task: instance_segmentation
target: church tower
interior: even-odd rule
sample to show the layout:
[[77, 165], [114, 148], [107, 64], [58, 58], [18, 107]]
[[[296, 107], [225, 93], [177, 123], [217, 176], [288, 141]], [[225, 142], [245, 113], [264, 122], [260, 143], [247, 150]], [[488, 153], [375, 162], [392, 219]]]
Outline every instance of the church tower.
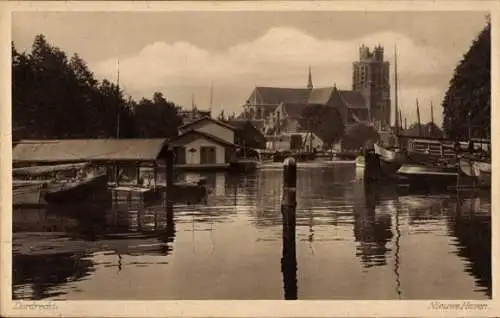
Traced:
[[311, 67], [309, 67], [308, 81], [307, 88], [307, 89], [311, 90], [313, 89], [312, 76], [311, 71]]
[[370, 115], [370, 119], [376, 126], [381, 128], [390, 126], [391, 113], [390, 90], [390, 75], [389, 62], [384, 60], [384, 48], [379, 45], [375, 47], [373, 51], [364, 45], [359, 48], [359, 60], [353, 63], [353, 81], [352, 89], [363, 94], [366, 100]]

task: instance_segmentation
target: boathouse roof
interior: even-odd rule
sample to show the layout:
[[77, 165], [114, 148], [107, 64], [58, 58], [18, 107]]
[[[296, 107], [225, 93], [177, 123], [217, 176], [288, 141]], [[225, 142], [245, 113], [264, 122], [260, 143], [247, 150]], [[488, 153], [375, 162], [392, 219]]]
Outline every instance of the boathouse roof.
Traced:
[[52, 163], [57, 162], [61, 163], [70, 162], [93, 161], [154, 161], [160, 157], [167, 144], [167, 139], [163, 138], [155, 139], [88, 139], [34, 140], [22, 140], [13, 148], [12, 155], [13, 162], [18, 163]]
[[233, 143], [231, 143], [227, 141], [212, 135], [200, 131], [194, 130], [190, 130], [188, 131], [183, 133], [170, 141], [169, 144], [173, 146], [180, 146], [189, 143], [198, 138], [204, 138], [212, 141], [223, 146], [233, 147], [237, 147], [238, 146]]
[[185, 124], [179, 127], [180, 132], [184, 132], [192, 129], [190, 128], [192, 127], [198, 125], [204, 121], [209, 121], [234, 131], [236, 128], [232, 126], [221, 121], [205, 116]]

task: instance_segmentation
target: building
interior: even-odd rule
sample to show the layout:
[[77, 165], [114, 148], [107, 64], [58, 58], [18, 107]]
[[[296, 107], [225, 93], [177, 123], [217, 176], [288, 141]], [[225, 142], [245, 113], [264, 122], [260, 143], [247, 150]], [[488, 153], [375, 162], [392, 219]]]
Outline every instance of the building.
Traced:
[[189, 131], [193, 130], [205, 133], [206, 134], [211, 135], [217, 138], [233, 144], [235, 143], [235, 128], [221, 121], [214, 119], [210, 117], [202, 117], [179, 127], [179, 134], [181, 135]]
[[223, 168], [228, 167], [235, 153], [236, 145], [226, 140], [204, 132], [196, 130], [188, 130], [169, 142], [175, 154], [175, 163], [177, 167], [184, 168]]
[[231, 127], [234, 127], [235, 131], [235, 139], [234, 143], [241, 147], [254, 148], [261, 149], [265, 149], [266, 145], [266, 140], [264, 134], [258, 129], [248, 120], [238, 120], [234, 119], [227, 122]]
[[196, 120], [206, 117], [211, 117], [211, 110], [200, 110], [195, 106], [191, 108], [193, 109], [188, 110], [186, 109], [182, 109], [182, 107], [177, 107], [177, 112], [178, 116], [182, 119], [183, 123], [183, 124], [187, 124]]
[[225, 123], [214, 119], [210, 117], [202, 117], [188, 123], [179, 128], [179, 136], [170, 142], [175, 154], [175, 162], [178, 167], [220, 168], [229, 166], [235, 155], [235, 151], [237, 147], [235, 143], [236, 139], [236, 129]]
[[359, 92], [365, 97], [370, 114], [370, 121], [374, 123], [376, 127], [388, 127], [390, 123], [391, 106], [390, 97], [389, 62], [384, 61], [384, 48], [379, 45], [372, 51], [367, 47], [362, 45], [359, 50], [359, 61], [353, 62], [353, 69], [352, 90]]
[[384, 49], [378, 45], [372, 52], [366, 46], [362, 45], [359, 51], [359, 60], [353, 63], [352, 90], [342, 90], [333, 85], [332, 87], [314, 88], [311, 71], [309, 67], [308, 81], [305, 88], [255, 87], [243, 106], [243, 111], [238, 118], [250, 120], [260, 130], [267, 135], [276, 133], [280, 131], [291, 132], [302, 130], [299, 123], [303, 109], [309, 105], [328, 105], [337, 109], [346, 127], [360, 121], [373, 123], [379, 127], [387, 127], [390, 122], [390, 95], [389, 72], [389, 62], [383, 60]]
[[266, 148], [271, 150], [280, 151], [303, 151], [308, 152], [319, 151], [323, 150], [325, 145], [323, 141], [317, 135], [313, 133], [303, 132], [295, 132], [291, 133], [282, 133], [278, 135], [274, 136], [269, 136], [266, 144]]

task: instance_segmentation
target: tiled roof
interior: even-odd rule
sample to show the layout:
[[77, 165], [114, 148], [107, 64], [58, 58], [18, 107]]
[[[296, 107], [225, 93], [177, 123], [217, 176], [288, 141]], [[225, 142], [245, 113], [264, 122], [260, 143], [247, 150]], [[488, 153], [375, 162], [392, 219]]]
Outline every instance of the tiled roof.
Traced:
[[236, 145], [227, 141], [210, 134], [195, 130], [189, 130], [173, 139], [169, 142], [169, 144], [176, 145], [182, 144], [182, 139], [189, 135], [195, 135], [206, 138], [220, 144], [227, 146], [236, 147]]
[[180, 129], [178, 130], [185, 131], [189, 130], [189, 126], [190, 127], [202, 121], [208, 120], [217, 124], [225, 127], [229, 129], [234, 130], [235, 128], [225, 123], [214, 119], [210, 117], [204, 117], [200, 118], [185, 124], [178, 128]]
[[308, 101], [309, 104], [318, 104], [323, 105], [327, 104], [330, 99], [334, 89], [333, 87], [329, 87], [325, 88], [321, 88], [313, 89], [310, 94]]
[[301, 118], [303, 110], [309, 105], [305, 104], [299, 104], [291, 103], [289, 104], [284, 104], [283, 106], [286, 113], [289, 117], [294, 118]]
[[366, 102], [364, 97], [360, 92], [354, 91], [338, 90], [338, 92], [340, 96], [343, 101], [348, 107], [349, 108], [367, 108], [366, 106]]
[[143, 161], [156, 160], [167, 143], [167, 139], [163, 138], [155, 139], [90, 139], [46, 140], [25, 140], [21, 141], [13, 148], [12, 157], [13, 162], [62, 162], [89, 161], [102, 161], [106, 160], [113, 161]]
[[260, 104], [272, 104], [276, 105], [282, 102], [287, 103], [307, 103], [308, 98], [309, 96], [310, 90], [306, 88], [290, 88], [268, 87], [256, 87], [253, 94], [256, 94], [257, 102]]

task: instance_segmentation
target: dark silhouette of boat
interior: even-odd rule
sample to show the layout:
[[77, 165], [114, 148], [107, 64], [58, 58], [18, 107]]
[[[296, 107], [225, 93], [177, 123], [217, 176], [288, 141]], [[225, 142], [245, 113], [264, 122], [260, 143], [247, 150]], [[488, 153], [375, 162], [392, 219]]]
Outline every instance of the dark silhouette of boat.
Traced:
[[72, 180], [54, 183], [49, 185], [48, 189], [45, 195], [45, 201], [50, 204], [53, 203], [64, 203], [81, 201], [95, 199], [101, 196], [107, 191], [108, 178], [107, 174], [99, 174], [76, 180]]
[[491, 187], [491, 161], [486, 159], [480, 159], [460, 158], [459, 164], [461, 172], [467, 176], [472, 177], [476, 181], [478, 186], [483, 187]]
[[383, 147], [379, 144], [375, 144], [374, 147], [375, 154], [377, 154], [379, 159], [379, 163], [381, 171], [384, 175], [391, 178], [396, 176], [396, 173], [406, 161], [406, 156], [399, 148], [395, 147]]
[[74, 164], [46, 165], [17, 168], [13, 169], [13, 188], [21, 194], [21, 189], [34, 189], [28, 194], [22, 195], [23, 201], [25, 198], [40, 195], [44, 202], [49, 203], [61, 203], [74, 202], [101, 197], [103, 194], [107, 193], [107, 187], [108, 177], [105, 171], [92, 167], [90, 163], [76, 163]]

